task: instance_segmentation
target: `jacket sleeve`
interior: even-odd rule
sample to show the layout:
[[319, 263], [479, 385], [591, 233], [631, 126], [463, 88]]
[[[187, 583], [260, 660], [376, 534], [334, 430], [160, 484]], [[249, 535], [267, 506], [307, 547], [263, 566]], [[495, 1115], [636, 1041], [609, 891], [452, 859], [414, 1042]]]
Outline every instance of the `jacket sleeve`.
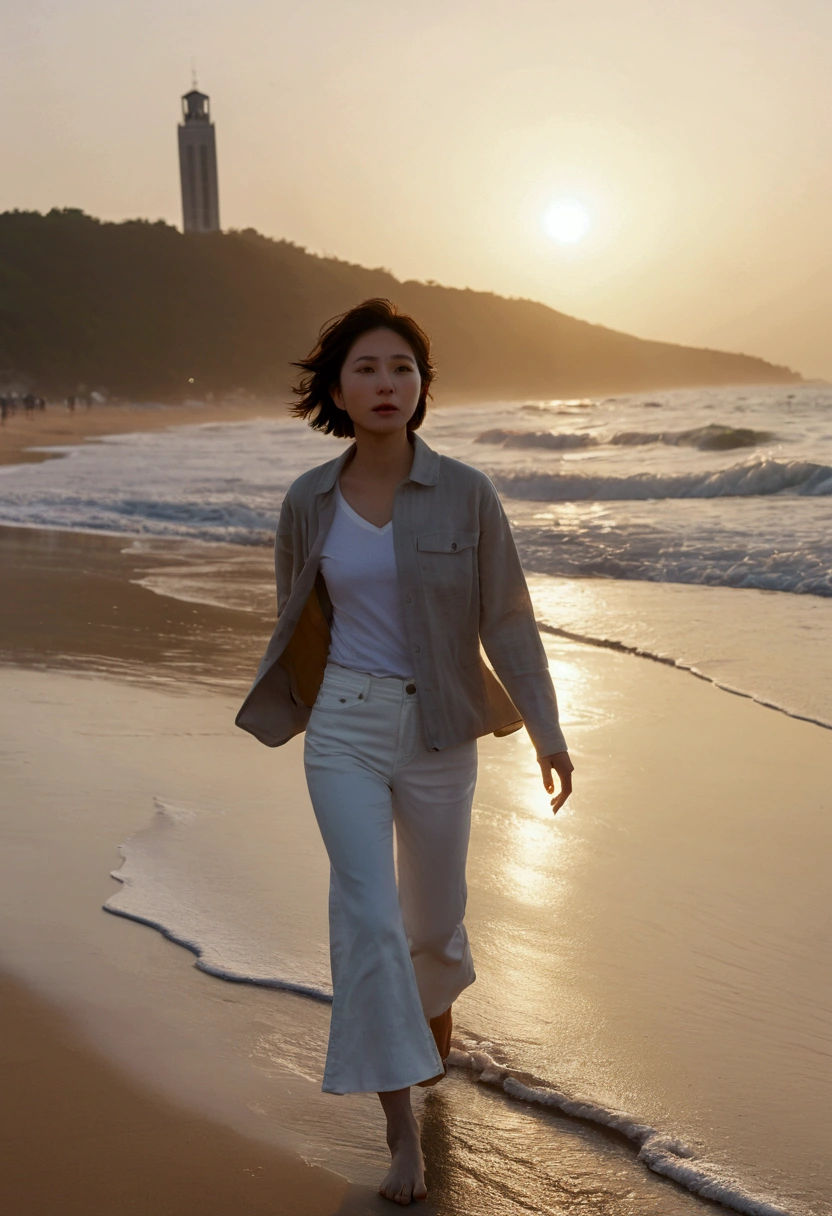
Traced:
[[560, 727], [556, 696], [545, 651], [535, 619], [533, 607], [508, 520], [494, 486], [486, 479], [480, 502], [480, 535], [478, 549], [480, 596], [480, 638], [487, 657], [524, 721], [538, 756], [547, 756], [568, 750]]
[[275, 569], [277, 600], [277, 612], [279, 617], [285, 606], [292, 588], [294, 575], [294, 513], [288, 491], [282, 504], [275, 539]]

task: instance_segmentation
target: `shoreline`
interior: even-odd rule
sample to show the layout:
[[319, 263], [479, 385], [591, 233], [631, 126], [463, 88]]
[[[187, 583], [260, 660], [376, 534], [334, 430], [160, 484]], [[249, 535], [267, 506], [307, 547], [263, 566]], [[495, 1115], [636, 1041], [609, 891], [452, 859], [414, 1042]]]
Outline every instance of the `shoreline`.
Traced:
[[70, 412], [63, 404], [48, 404], [44, 410], [29, 413], [21, 409], [6, 418], [0, 427], [0, 465], [35, 463], [57, 458], [61, 454], [33, 451], [36, 447], [74, 446], [103, 439], [112, 435], [158, 430], [176, 426], [242, 422], [261, 417], [283, 418], [288, 416], [288, 405], [277, 401], [251, 400], [252, 401], [211, 403], [194, 401], [176, 405], [123, 403], [81, 406]]
[[[271, 604], [235, 609], [166, 594], [153, 588], [176, 576], [182, 565], [182, 541], [137, 542], [140, 538], [101, 533], [7, 526], [0, 526], [0, 564], [5, 572], [6, 594], [0, 598], [0, 662], [19, 666], [107, 675], [153, 686], [197, 683], [212, 690], [245, 692], [249, 672], [255, 669], [264, 640], [272, 630]], [[241, 581], [251, 566], [255, 571], [272, 556], [244, 551], [235, 555]]]

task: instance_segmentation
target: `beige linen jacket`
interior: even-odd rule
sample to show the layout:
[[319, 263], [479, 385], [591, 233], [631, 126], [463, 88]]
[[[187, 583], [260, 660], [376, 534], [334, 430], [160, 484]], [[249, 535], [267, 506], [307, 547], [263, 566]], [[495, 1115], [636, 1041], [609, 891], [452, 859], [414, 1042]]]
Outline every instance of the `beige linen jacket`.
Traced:
[[[526, 583], [507, 519], [492, 482], [478, 469], [437, 453], [415, 434], [412, 470], [395, 492], [392, 520], [395, 557], [413, 673], [419, 692], [426, 746], [433, 750], [447, 749], [488, 733], [504, 736], [525, 724], [539, 757], [567, 750], [559, 724], [556, 697]], [[252, 685], [235, 721], [267, 746], [279, 746], [305, 729], [323, 677], [330, 640], [331, 605], [319, 567], [321, 552], [336, 510], [335, 486], [354, 444], [335, 459], [303, 474], [291, 486], [282, 504], [275, 544], [278, 620]]]

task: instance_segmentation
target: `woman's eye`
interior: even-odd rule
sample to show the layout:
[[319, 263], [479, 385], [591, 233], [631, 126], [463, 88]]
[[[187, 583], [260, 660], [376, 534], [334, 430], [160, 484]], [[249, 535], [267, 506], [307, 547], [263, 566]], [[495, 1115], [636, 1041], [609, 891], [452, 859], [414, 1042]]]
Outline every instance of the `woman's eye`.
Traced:
[[398, 371], [410, 372], [414, 369], [409, 365], [402, 365], [396, 369]]

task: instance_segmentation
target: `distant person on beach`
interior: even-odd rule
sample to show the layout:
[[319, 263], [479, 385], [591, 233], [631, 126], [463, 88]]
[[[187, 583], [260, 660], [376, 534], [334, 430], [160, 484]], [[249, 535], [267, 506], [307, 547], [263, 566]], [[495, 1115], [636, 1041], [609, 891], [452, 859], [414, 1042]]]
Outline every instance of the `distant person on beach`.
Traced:
[[[508, 734], [527, 725], [545, 784], [557, 812], [571, 794], [573, 768], [560, 727], [555, 693], [512, 533], [493, 484], [481, 471], [433, 451], [418, 435], [434, 373], [427, 334], [386, 299], [367, 301], [326, 325], [302, 368], [294, 413], [322, 432], [355, 439], [344, 453], [295, 479], [282, 504], [276, 539], [278, 622], [236, 723], [273, 747], [306, 730], [304, 761], [310, 795], [331, 865], [330, 944], [334, 997], [323, 1090], [332, 1093], [377, 1092], [386, 1116], [391, 1166], [378, 1191], [403, 1206], [427, 1196], [419, 1131], [411, 1106], [410, 1086], [431, 1086], [444, 1078], [451, 1046], [453, 1001], [476, 979], [464, 921], [466, 895], [465, 873], [479, 736]], [[494, 670], [481, 661], [481, 644]]]

